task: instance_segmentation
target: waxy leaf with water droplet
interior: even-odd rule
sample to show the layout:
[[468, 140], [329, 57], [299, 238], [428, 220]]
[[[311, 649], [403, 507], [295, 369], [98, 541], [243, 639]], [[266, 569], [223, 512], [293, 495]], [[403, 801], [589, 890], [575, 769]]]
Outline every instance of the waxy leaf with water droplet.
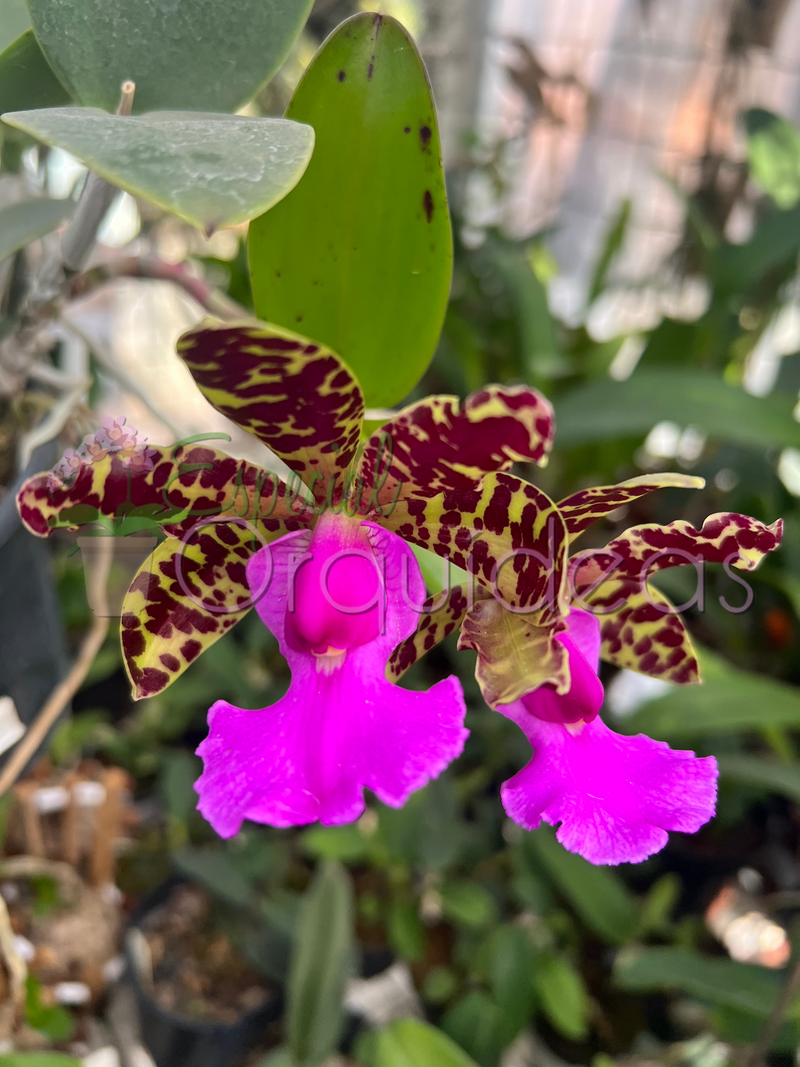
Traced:
[[48, 144], [66, 149], [97, 173], [119, 187], [185, 219], [209, 233], [218, 228], [243, 222], [266, 210], [286, 195], [301, 178], [313, 151], [314, 131], [308, 126], [282, 119], [252, 118], [183, 112], [161, 112], [135, 117], [111, 116], [97, 109], [71, 107], [5, 114], [2, 120]]
[[305, 24], [312, 0], [238, 0], [226, 3], [215, 0], [173, 0], [169, 3], [132, 3], [128, 0], [27, 0], [35, 33], [51, 66], [76, 101], [114, 111], [122, 82], [131, 78], [137, 84], [135, 110], [165, 109], [231, 112], [249, 100], [276, 73]]
[[302, 182], [276, 209], [252, 223], [250, 230], [250, 261], [256, 309], [260, 318], [303, 333], [337, 351], [359, 378], [368, 407], [397, 403], [416, 384], [431, 358], [444, 318], [451, 276], [452, 244], [435, 110], [424, 65], [404, 27], [389, 17], [363, 13], [343, 23], [325, 44], [305, 74], [288, 109], [287, 117], [315, 127], [317, 149]]

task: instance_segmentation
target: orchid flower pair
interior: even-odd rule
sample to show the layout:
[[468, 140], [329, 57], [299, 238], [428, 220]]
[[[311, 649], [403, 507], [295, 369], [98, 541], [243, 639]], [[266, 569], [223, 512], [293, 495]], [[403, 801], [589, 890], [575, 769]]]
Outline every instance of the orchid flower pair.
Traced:
[[[134, 512], [150, 516], [167, 534], [131, 584], [121, 619], [123, 653], [137, 699], [160, 692], [254, 605], [292, 668], [287, 695], [269, 708], [248, 712], [218, 700], [209, 713], [209, 737], [201, 744], [200, 810], [223, 837], [236, 834], [244, 818], [280, 825], [350, 822], [364, 810], [364, 787], [396, 807], [459, 754], [465, 741], [463, 695], [452, 676], [419, 693], [393, 684], [418, 657], [459, 626], [460, 646], [478, 649], [477, 676], [487, 702], [521, 725], [536, 750], [532, 762], [502, 788], [507, 813], [525, 827], [559, 822], [562, 843], [597, 863], [640, 860], [663, 846], [669, 829], [695, 830], [713, 815], [716, 771], [713, 759], [700, 760], [649, 739], [617, 737], [597, 717], [604, 693], [597, 677], [598, 657], [679, 683], [697, 681], [696, 661], [681, 621], [645, 582], [651, 569], [685, 562], [685, 551], [751, 568], [780, 541], [780, 530], [741, 516], [715, 516], [698, 532], [685, 523], [633, 529], [600, 552], [568, 557], [570, 542], [595, 519], [662, 485], [700, 485], [684, 475], [661, 475], [579, 493], [556, 505], [538, 488], [509, 474], [513, 462], [545, 463], [554, 439], [551, 405], [532, 388], [491, 386], [460, 404], [454, 397], [432, 397], [405, 409], [361, 443], [365, 407], [359, 385], [341, 358], [323, 346], [272, 325], [205, 323], [182, 338], [178, 348], [202, 392], [217, 409], [266, 444], [293, 472], [286, 478], [195, 443], [153, 450], [152, 470], [131, 470], [113, 453], [79, 469], [71, 482], [55, 489], [45, 473], [29, 480], [18, 495], [21, 517], [35, 534]], [[468, 571], [473, 581], [426, 603], [421, 571], [407, 542], [429, 549]]]

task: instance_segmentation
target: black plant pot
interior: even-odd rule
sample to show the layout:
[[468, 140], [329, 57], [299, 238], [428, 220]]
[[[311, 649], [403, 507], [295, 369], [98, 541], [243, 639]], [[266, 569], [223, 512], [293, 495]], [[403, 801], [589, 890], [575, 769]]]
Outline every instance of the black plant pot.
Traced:
[[[136, 997], [141, 1029], [141, 1039], [158, 1067], [234, 1067], [264, 1036], [268, 1026], [281, 1017], [283, 1006], [282, 994], [278, 991], [266, 1003], [242, 1016], [237, 1022], [232, 1024], [198, 1021], [174, 1014], [161, 1006], [143, 985], [129, 939], [125, 940], [126, 977]], [[138, 928], [148, 914], [166, 902], [175, 887], [186, 883], [186, 879], [175, 877], [168, 880], [143, 899], [131, 917], [129, 930]]]

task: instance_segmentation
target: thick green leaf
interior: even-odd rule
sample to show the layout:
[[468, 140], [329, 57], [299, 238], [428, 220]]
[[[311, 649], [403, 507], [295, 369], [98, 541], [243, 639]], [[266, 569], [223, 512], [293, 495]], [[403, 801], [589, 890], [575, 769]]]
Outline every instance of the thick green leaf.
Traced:
[[353, 943], [353, 908], [352, 889], [349, 876], [337, 862], [326, 861], [319, 869], [304, 899], [290, 971], [288, 987], [288, 1030], [289, 1044], [297, 1067], [317, 1067], [337, 1048], [343, 1021], [343, 992], [352, 965]]
[[626, 237], [631, 216], [632, 202], [629, 198], [625, 198], [618, 211], [613, 217], [605, 238], [601, 251], [594, 269], [587, 297], [587, 306], [591, 306], [605, 288], [608, 272], [616, 256], [621, 249]]
[[209, 233], [218, 228], [240, 223], [269, 208], [288, 193], [300, 179], [313, 152], [314, 134], [310, 127], [282, 119], [248, 118], [221, 115], [163, 112], [134, 117], [120, 117], [90, 108], [63, 108], [5, 114], [2, 119], [47, 144], [62, 147], [85, 162], [88, 167], [121, 188], [187, 220]]
[[534, 849], [539, 859], [565, 896], [569, 899], [586, 925], [611, 943], [622, 943], [630, 937], [636, 925], [636, 901], [617, 874], [607, 867], [595, 866], [574, 853], [569, 852], [559, 844], [550, 828], [543, 826], [526, 838], [526, 844]]
[[473, 990], [461, 998], [444, 1016], [441, 1022], [442, 1029], [482, 1067], [496, 1067], [502, 1052], [513, 1040], [518, 1032], [514, 1021], [506, 1017], [502, 1009], [492, 998], [482, 991]]
[[638, 947], [625, 950], [617, 956], [614, 971], [615, 982], [624, 989], [640, 992], [664, 990], [679, 990], [715, 1004], [726, 1005], [764, 1016], [769, 1013], [781, 983], [780, 975], [758, 967], [742, 964], [729, 959], [706, 957], [686, 949], [669, 947]]
[[0, 1055], [0, 1067], [81, 1067], [80, 1061], [64, 1054], [49, 1052], [43, 1052], [25, 1053], [19, 1052]]
[[670, 420], [684, 427], [691, 425], [718, 439], [738, 444], [762, 447], [800, 447], [800, 424], [792, 418], [792, 402], [781, 397], [758, 398], [726, 383], [718, 376], [702, 370], [683, 368], [672, 370], [641, 370], [622, 382], [604, 379], [589, 382], [566, 394], [556, 406], [559, 446], [569, 447], [648, 433], [659, 421]]
[[305, 831], [300, 838], [303, 848], [312, 855], [321, 858], [335, 859], [347, 863], [359, 862], [369, 853], [370, 841], [357, 824], [349, 824], [330, 826], [318, 824]]
[[0, 0], [0, 51], [4, 49], [30, 27], [30, 18], [25, 0]]
[[774, 210], [759, 222], [753, 235], [746, 243], [737, 245], [726, 243], [715, 249], [711, 258], [711, 273], [717, 294], [741, 294], [757, 284], [767, 273], [779, 271], [787, 278], [794, 272], [795, 263], [800, 247], [800, 204], [787, 211]]
[[706, 652], [701, 653], [701, 671], [705, 680], [703, 685], [677, 688], [662, 697], [649, 702], [623, 724], [626, 733], [644, 733], [661, 740], [709, 736], [741, 729], [758, 729], [770, 726], [800, 727], [800, 689], [766, 677], [741, 671]]
[[525, 930], [515, 924], [502, 924], [492, 934], [487, 947], [490, 955], [489, 974], [492, 994], [505, 1015], [516, 1029], [521, 1029], [527, 1022], [532, 1014], [533, 1002], [534, 952], [531, 941]]
[[47, 234], [72, 215], [75, 205], [73, 201], [67, 200], [35, 199], [12, 204], [0, 211], [0, 262], [12, 255], [33, 241]]
[[773, 759], [765, 759], [744, 755], [729, 754], [716, 757], [721, 778], [761, 787], [773, 793], [782, 794], [800, 803], [800, 764], [782, 764]]
[[172, 857], [178, 871], [200, 882], [220, 899], [238, 905], [246, 905], [252, 900], [251, 885], [242, 874], [233, 864], [227, 855], [216, 848], [200, 848], [186, 847], [176, 851]]
[[537, 276], [528, 257], [522, 255], [520, 249], [509, 242], [502, 242], [493, 236], [487, 240], [487, 252], [502, 281], [504, 289], [514, 301], [519, 332], [522, 368], [527, 380], [543, 375], [557, 376], [563, 364], [563, 356], [559, 345], [555, 323], [550, 311], [546, 287]]
[[463, 879], [445, 882], [441, 889], [442, 906], [445, 916], [459, 925], [471, 928], [478, 928], [489, 925], [496, 918], [496, 905], [494, 899], [486, 889], [475, 881]]
[[135, 105], [138, 111], [161, 109], [231, 112], [250, 99], [276, 72], [305, 24], [312, 0], [238, 0], [234, 3], [222, 3], [218, 0], [174, 0], [170, 3], [132, 3], [127, 0], [28, 0], [31, 18], [38, 39], [53, 69], [77, 102], [114, 111], [122, 82], [131, 78], [137, 85]]
[[[50, 68], [31, 29], [22, 34], [0, 53], [0, 115], [8, 112], [33, 109], [58, 107], [70, 103], [69, 96]], [[8, 126], [0, 126], [4, 134], [17, 137], [23, 136]]]
[[747, 146], [751, 177], [782, 209], [794, 208], [800, 198], [800, 136], [795, 128], [783, 118], [762, 109], [752, 109], [745, 114], [745, 122], [748, 136]]
[[424, 956], [426, 940], [426, 930], [420, 917], [417, 902], [413, 899], [395, 899], [391, 901], [386, 922], [388, 945], [403, 959], [414, 963]]
[[303, 180], [279, 207], [250, 225], [249, 249], [255, 306], [260, 318], [298, 331], [331, 347], [345, 359], [360, 381], [369, 407], [394, 404], [419, 380], [433, 353], [445, 314], [452, 264], [452, 244], [435, 110], [424, 66], [411, 38], [399, 23], [386, 16], [361, 14], [342, 24], [316, 55], [288, 108], [286, 117], [315, 127], [317, 149]]
[[553, 954], [543, 954], [537, 961], [534, 976], [535, 988], [550, 1022], [564, 1035], [573, 1040], [581, 1040], [587, 1035], [589, 1014], [589, 998], [581, 976], [566, 958]]
[[186, 823], [197, 805], [197, 796], [193, 785], [201, 773], [200, 760], [184, 749], [174, 749], [165, 753], [160, 771], [159, 784], [161, 795], [167, 814], [180, 823]]
[[374, 1048], [373, 1067], [476, 1067], [475, 1062], [445, 1034], [426, 1023], [415, 1019], [397, 1019], [377, 1033]]

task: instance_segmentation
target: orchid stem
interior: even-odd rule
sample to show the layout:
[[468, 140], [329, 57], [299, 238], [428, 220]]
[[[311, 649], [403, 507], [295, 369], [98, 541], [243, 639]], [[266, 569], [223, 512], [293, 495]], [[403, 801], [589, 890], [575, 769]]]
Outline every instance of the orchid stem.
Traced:
[[[95, 173], [88, 173], [73, 219], [62, 240], [62, 253], [63, 265], [68, 274], [76, 273], [83, 268], [95, 244], [98, 231], [106, 214], [118, 192], [118, 188]], [[127, 81], [122, 84], [120, 101], [115, 114], [128, 117], [131, 113], [135, 91], [135, 82]]]

